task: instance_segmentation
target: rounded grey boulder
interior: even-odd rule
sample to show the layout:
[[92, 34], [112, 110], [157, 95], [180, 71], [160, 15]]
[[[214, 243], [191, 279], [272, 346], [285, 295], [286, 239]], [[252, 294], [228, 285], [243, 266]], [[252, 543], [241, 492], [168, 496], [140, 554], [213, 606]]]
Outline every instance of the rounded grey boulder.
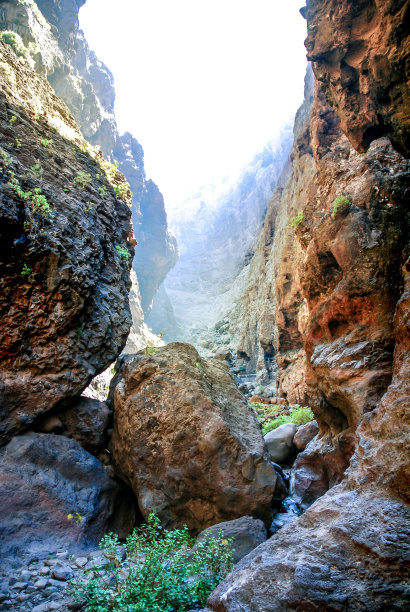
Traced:
[[272, 431], [265, 435], [264, 439], [272, 461], [282, 463], [286, 461], [291, 455], [293, 451], [293, 439], [298, 428], [292, 423], [285, 423]]

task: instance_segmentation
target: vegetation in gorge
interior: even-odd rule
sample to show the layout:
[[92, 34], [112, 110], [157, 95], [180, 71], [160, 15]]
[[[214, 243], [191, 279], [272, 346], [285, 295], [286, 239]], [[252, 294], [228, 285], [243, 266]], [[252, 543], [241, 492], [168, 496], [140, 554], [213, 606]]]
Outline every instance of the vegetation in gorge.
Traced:
[[302, 224], [304, 220], [303, 212], [299, 211], [297, 215], [295, 217], [291, 217], [289, 221], [289, 225], [296, 231]]
[[350, 199], [345, 196], [337, 196], [333, 202], [332, 218], [335, 218], [338, 213], [341, 212], [346, 211], [350, 208], [351, 203]]
[[252, 408], [256, 411], [257, 417], [262, 426], [262, 433], [264, 435], [283, 424], [288, 423], [293, 423], [298, 426], [306, 423], [314, 419], [313, 411], [308, 407], [296, 405], [288, 408], [280, 405], [272, 404], [265, 404], [259, 403], [255, 404], [251, 403]]
[[85, 605], [87, 610], [103, 612], [121, 612], [128, 610], [135, 612], [182, 612], [190, 609], [194, 606], [203, 606], [211, 592], [229, 572], [232, 566], [232, 552], [231, 541], [223, 538], [222, 532], [216, 537], [209, 537], [192, 548], [194, 541], [190, 536], [186, 525], [180, 529], [169, 530], [163, 529], [155, 513], [151, 513], [148, 518], [148, 522], [135, 529], [128, 537], [125, 543], [125, 558], [117, 536], [111, 533], [105, 536], [100, 543], [104, 556], [103, 562], [87, 572], [83, 581], [72, 582], [72, 592], [76, 599]]

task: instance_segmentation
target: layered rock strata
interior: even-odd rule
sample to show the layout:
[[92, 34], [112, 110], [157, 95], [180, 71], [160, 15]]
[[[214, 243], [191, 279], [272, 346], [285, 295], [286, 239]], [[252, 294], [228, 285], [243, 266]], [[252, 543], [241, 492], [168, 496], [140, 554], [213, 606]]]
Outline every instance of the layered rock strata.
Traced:
[[[122, 174], [108, 165], [99, 153], [86, 143], [66, 106], [54, 93], [46, 81], [18, 59], [11, 47], [2, 43], [0, 47], [1, 75], [1, 147], [0, 185], [2, 197], [1, 212], [1, 368], [1, 441], [5, 442], [18, 431], [29, 428], [35, 417], [51, 409], [63, 399], [79, 395], [93, 377], [107, 367], [117, 356], [125, 344], [131, 322], [128, 300], [130, 263], [133, 253], [129, 189]], [[121, 191], [125, 201], [118, 196], [116, 190]]]
[[145, 517], [155, 509], [166, 527], [186, 525], [196, 533], [216, 523], [248, 515], [262, 519], [268, 526], [271, 515], [271, 504], [276, 482], [276, 475], [267, 453], [256, 417], [238, 390], [226, 365], [211, 359], [201, 359], [193, 346], [179, 343], [173, 343], [146, 354], [124, 357], [112, 384], [111, 396], [114, 413], [114, 431], [112, 441], [112, 450], [117, 470], [131, 487], [138, 499], [140, 510]]

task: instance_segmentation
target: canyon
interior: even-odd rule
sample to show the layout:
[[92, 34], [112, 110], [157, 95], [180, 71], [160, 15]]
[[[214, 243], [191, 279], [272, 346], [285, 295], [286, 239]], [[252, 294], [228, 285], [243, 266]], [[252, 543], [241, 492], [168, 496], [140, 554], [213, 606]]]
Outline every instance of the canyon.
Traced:
[[[78, 11], [84, 0], [25, 0], [0, 4], [0, 72], [1, 313], [0, 449], [1, 549], [7, 565], [1, 577], [0, 606], [18, 610], [75, 609], [72, 601], [52, 580], [44, 597], [30, 582], [50, 555], [63, 559], [67, 576], [83, 566], [69, 566], [68, 553], [86, 560], [104, 534], [111, 530], [123, 538], [155, 510], [167, 529], [187, 524], [193, 535], [220, 524], [231, 534], [244, 517], [260, 535], [208, 598], [205, 610], [218, 612], [406, 610], [409, 605], [408, 544], [410, 536], [408, 438], [409, 434], [410, 346], [409, 172], [408, 3], [404, 0], [308, 1], [301, 11], [307, 22], [305, 95], [291, 134], [288, 128], [253, 159], [232, 184], [199, 192], [189, 203], [190, 216], [182, 205], [170, 217], [180, 248], [169, 229], [164, 200], [156, 184], [145, 177], [143, 148], [131, 134], [119, 135], [114, 113], [113, 76], [90, 50], [78, 25]], [[287, 459], [275, 460], [257, 418], [266, 402], [286, 418], [294, 407], [310, 407], [316, 420], [307, 426], [289, 425], [292, 486], [286, 474]], [[294, 521], [266, 534], [291, 489], [301, 512]], [[106, 368], [114, 368], [108, 398], [83, 398], [87, 386]], [[27, 583], [17, 595], [9, 571], [27, 572]], [[236, 384], [247, 375], [256, 379], [250, 386]], [[258, 385], [262, 397], [247, 401]], [[168, 344], [151, 334], [147, 322]]]

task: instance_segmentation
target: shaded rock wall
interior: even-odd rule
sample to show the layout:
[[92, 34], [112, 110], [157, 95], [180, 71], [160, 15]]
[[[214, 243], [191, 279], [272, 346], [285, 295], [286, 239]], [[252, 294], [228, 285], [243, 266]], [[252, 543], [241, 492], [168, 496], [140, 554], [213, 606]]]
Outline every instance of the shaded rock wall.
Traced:
[[[57, 95], [64, 100], [78, 124], [85, 139], [93, 145], [98, 145], [107, 159], [116, 163], [127, 179], [133, 194], [132, 214], [135, 237], [139, 244], [133, 265], [139, 281], [143, 312], [148, 313], [157, 288], [177, 259], [176, 241], [167, 229], [166, 215], [162, 197], [154, 182], [145, 180], [144, 155], [141, 145], [129, 134], [119, 135], [114, 114], [115, 91], [112, 73], [90, 50], [78, 23], [78, 10], [85, 2], [81, 0], [40, 0], [36, 3], [2, 2], [0, 16], [0, 28], [18, 32], [26, 45], [35, 44], [36, 48], [32, 53], [37, 71], [46, 76]], [[139, 330], [142, 325], [141, 319], [135, 319], [134, 326]], [[148, 277], [147, 268], [151, 271]]]
[[115, 360], [125, 344], [131, 322], [128, 300], [130, 264], [133, 252], [130, 207], [117, 197], [112, 186], [127, 189], [123, 175], [116, 170], [109, 183], [102, 167], [105, 163], [100, 153], [87, 144], [64, 103], [58, 98], [45, 80], [19, 61], [12, 49], [2, 43], [0, 47], [1, 74], [0, 116], [1, 264], [1, 416], [1, 438], [2, 442], [21, 429], [27, 429], [37, 415], [49, 410], [64, 398], [78, 395], [93, 377]]

